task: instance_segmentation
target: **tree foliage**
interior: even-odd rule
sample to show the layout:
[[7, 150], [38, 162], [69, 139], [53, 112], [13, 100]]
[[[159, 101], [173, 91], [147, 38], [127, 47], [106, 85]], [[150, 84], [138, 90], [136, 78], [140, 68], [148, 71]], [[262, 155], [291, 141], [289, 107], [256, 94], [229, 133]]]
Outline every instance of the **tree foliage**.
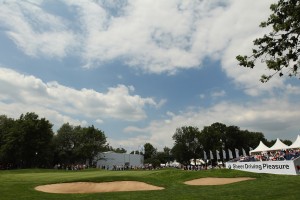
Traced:
[[24, 115], [22, 114], [19, 119], [15, 120], [8, 118], [5, 116], [0, 116], [0, 131], [1, 135], [0, 150], [0, 163], [4, 163], [4, 165], [9, 165], [12, 167], [20, 167], [24, 168], [35, 167], [46, 167], [51, 165], [53, 156], [52, 145], [53, 132], [52, 131], [52, 125], [49, 121], [44, 118], [39, 119], [38, 115], [34, 113], [27, 113]]
[[21, 114], [20, 119], [16, 119], [9, 118], [4, 115], [0, 115], [0, 169], [17, 168], [46, 167], [52, 167], [58, 163], [62, 164], [85, 163], [87, 160], [92, 161], [97, 154], [106, 148], [106, 138], [104, 132], [95, 128], [94, 126], [85, 127], [73, 126], [67, 123], [62, 125], [55, 136], [52, 130], [52, 124], [44, 118], [39, 118], [38, 114], [32, 113]]
[[54, 138], [56, 146], [56, 162], [62, 164], [68, 165], [69, 164], [81, 163], [85, 163], [87, 160], [91, 162], [96, 155], [104, 150], [106, 146], [106, 138], [104, 132], [95, 128], [94, 126], [86, 127], [76, 126], [72, 126], [67, 123], [62, 125], [60, 129], [57, 131], [57, 135]]
[[252, 56], [240, 56], [242, 55], [237, 56], [237, 60], [241, 66], [253, 68], [258, 58], [261, 58], [262, 62], [266, 63], [268, 68], [275, 71], [274, 73], [267, 75], [262, 75], [261, 79], [262, 83], [267, 81], [276, 74], [279, 73], [280, 77], [287, 73], [290, 76], [294, 76], [299, 77], [299, 67], [300, 63], [299, 59], [300, 51], [300, 40], [299, 36], [300, 32], [300, 0], [279, 0], [277, 4], [272, 4], [270, 8], [272, 12], [268, 19], [260, 24], [260, 27], [264, 28], [268, 27], [272, 27], [272, 31], [260, 38], [254, 39], [254, 45], [257, 47], [252, 50]]
[[[263, 134], [258, 132], [251, 132], [247, 130], [240, 130], [240, 128], [236, 126], [227, 126], [224, 124], [217, 122], [209, 126], [205, 126], [200, 132], [197, 127], [192, 127], [192, 126], [177, 128], [175, 134], [173, 135], [173, 139], [175, 143], [172, 149], [172, 153], [175, 159], [180, 162], [184, 164], [189, 164], [190, 160], [198, 158], [204, 158], [204, 150], [207, 154], [211, 150], [214, 156], [214, 160], [216, 160], [216, 151], [218, 150], [220, 153], [220, 160], [224, 160], [223, 155], [221, 150], [225, 149], [229, 149], [234, 150], [235, 148], [249, 150], [249, 146], [253, 148], [257, 146], [260, 141], [267, 142]], [[228, 153], [226, 150], [226, 157], [228, 160]]]
[[197, 127], [189, 126], [184, 126], [180, 128], [177, 128], [172, 138], [175, 141], [172, 149], [172, 153], [175, 159], [179, 162], [186, 164], [190, 162], [190, 159], [194, 159], [198, 156], [200, 151], [199, 152], [200, 147], [199, 142], [200, 132], [198, 128]]
[[155, 149], [153, 145], [149, 143], [145, 143], [144, 146], [144, 159], [146, 163], [147, 161], [147, 160], [152, 158], [155, 157], [156, 153], [157, 153], [157, 149], [156, 148]]

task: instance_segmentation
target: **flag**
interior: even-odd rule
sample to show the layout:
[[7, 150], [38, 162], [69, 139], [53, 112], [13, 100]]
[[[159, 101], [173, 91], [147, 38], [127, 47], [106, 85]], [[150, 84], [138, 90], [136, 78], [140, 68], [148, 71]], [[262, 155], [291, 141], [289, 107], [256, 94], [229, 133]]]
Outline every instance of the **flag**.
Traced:
[[239, 155], [239, 149], [235, 149], [236, 158], [237, 158], [241, 157]]
[[223, 159], [226, 159], [226, 151], [225, 150], [221, 150], [223, 151]]
[[229, 155], [229, 159], [233, 159], [233, 155], [231, 150], [229, 149], [228, 148]]
[[245, 151], [242, 147], [243, 156], [246, 157], [247, 156]]
[[205, 151], [203, 151], [204, 155], [204, 159], [206, 163], [207, 160], [207, 155]]
[[210, 149], [210, 160], [214, 159], [212, 151]]
[[252, 149], [254, 148], [249, 147], [249, 154], [250, 156], [250, 151], [254, 150]]
[[220, 157], [219, 152], [220, 151], [216, 150], [216, 154], [217, 160], [220, 160]]

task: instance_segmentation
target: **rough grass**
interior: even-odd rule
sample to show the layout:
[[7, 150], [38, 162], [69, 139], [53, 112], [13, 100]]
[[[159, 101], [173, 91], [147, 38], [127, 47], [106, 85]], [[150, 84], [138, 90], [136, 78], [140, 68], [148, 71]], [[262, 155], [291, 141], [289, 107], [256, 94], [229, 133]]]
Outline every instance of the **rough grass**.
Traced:
[[[190, 199], [256, 199], [281, 199], [299, 199], [300, 195], [300, 176], [277, 175], [249, 173], [225, 169], [219, 170], [195, 171], [185, 171], [174, 169], [168, 169], [148, 171], [109, 171], [93, 169], [94, 170], [74, 171], [48, 170], [33, 169], [35, 170], [22, 170], [0, 171], [0, 200], [12, 200], [16, 199], [21, 200], [62, 200], [83, 199], [87, 200], [96, 199], [128, 199], [132, 200], [137, 199], [175, 200]], [[35, 186], [53, 183], [84, 181], [98, 182], [113, 181], [119, 181], [121, 180], [131, 180], [144, 182], [166, 188], [163, 190], [155, 191], [122, 192], [87, 194], [49, 194], [33, 190]], [[212, 186], [192, 186], [186, 185], [182, 182], [189, 180], [196, 179], [203, 177], [253, 177], [257, 180], [245, 181], [226, 185]]]

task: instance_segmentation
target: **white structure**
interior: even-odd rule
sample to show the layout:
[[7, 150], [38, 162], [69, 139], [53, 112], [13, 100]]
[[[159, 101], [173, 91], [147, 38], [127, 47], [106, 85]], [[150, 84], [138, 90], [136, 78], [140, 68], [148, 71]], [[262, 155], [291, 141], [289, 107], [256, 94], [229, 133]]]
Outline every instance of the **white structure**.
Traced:
[[244, 171], [259, 173], [281, 174], [288, 175], [300, 175], [300, 157], [295, 160], [277, 161], [267, 161], [247, 162], [227, 162], [226, 164], [226, 168]]
[[120, 169], [129, 168], [134, 167], [132, 168], [142, 167], [144, 162], [144, 157], [143, 155], [135, 154], [118, 153], [112, 152], [105, 152], [99, 154], [96, 159], [97, 163], [97, 168], [101, 168], [111, 170], [116, 169], [116, 170]]
[[[282, 174], [295, 175], [300, 175], [300, 157], [297, 158], [293, 160], [271, 161], [265, 161], [237, 162], [227, 162], [226, 164], [226, 168], [231, 169], [246, 171], [258, 173]], [[271, 152], [284, 150], [291, 149], [300, 149], [300, 137], [299, 134], [295, 142], [290, 146], [288, 146], [281, 142], [278, 138], [273, 146], [269, 148], [260, 141], [259, 145], [253, 150], [249, 152], [252, 154], [264, 152]]]
[[277, 139], [275, 143], [272, 147], [269, 148], [269, 151], [274, 151], [278, 150], [287, 149], [290, 147], [286, 145], [278, 138]]
[[260, 152], [268, 151], [269, 149], [261, 140], [259, 144], [254, 150], [250, 151], [250, 154]]
[[295, 142], [290, 146], [288, 147], [292, 149], [296, 148], [300, 148], [300, 136], [299, 134]]

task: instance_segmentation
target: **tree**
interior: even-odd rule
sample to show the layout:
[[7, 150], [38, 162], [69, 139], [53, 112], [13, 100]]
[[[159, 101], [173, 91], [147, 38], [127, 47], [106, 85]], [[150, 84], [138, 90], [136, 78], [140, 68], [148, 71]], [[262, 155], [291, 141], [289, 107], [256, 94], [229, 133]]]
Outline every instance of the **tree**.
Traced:
[[[262, 133], [258, 132], [251, 132], [247, 130], [242, 130], [237, 126], [227, 126], [224, 124], [216, 122], [209, 126], [205, 126], [201, 132], [200, 137], [200, 142], [203, 147], [203, 149], [207, 151], [211, 150], [212, 152], [216, 152], [217, 149], [221, 152], [221, 150], [229, 149], [234, 150], [235, 148], [240, 149], [249, 150], [249, 147], [254, 148], [258, 145], [260, 141], [266, 142], [267, 141]], [[220, 153], [220, 159], [224, 160], [222, 152]], [[228, 151], [226, 151], [226, 158], [228, 158]]]
[[[258, 58], [262, 58], [261, 62], [265, 62], [268, 68], [275, 71], [275, 72], [269, 75], [262, 75], [261, 80], [262, 82], [266, 82], [276, 74], [279, 73], [279, 76], [283, 76], [284, 74], [288, 74], [290, 76], [299, 76], [299, 68], [300, 62], [299, 58], [300, 52], [300, 41], [299, 37], [300, 31], [300, 0], [279, 0], [277, 4], [272, 4], [270, 7], [273, 13], [269, 17], [268, 19], [260, 24], [260, 27], [265, 28], [271, 26], [273, 30], [268, 34], [254, 40], [254, 44], [256, 48], [252, 50], [252, 55], [248, 57], [239, 55], [236, 57], [239, 62], [241, 66], [253, 68]], [[287, 71], [283, 70], [287, 67]]]
[[117, 153], [125, 153], [128, 151], [126, 149], [120, 147], [120, 148], [113, 149], [111, 150]]
[[55, 150], [55, 163], [58, 163], [67, 165], [75, 162], [76, 158], [76, 156], [74, 150], [75, 143], [76, 139], [76, 137], [74, 133], [74, 127], [69, 124], [70, 123], [65, 123], [58, 129], [57, 133], [54, 138]]
[[144, 154], [144, 158], [145, 162], [146, 163], [148, 159], [152, 158], [156, 155], [157, 151], [156, 148], [154, 148], [152, 144], [148, 143], [144, 144], [144, 152], [145, 150]]
[[81, 128], [78, 133], [78, 141], [80, 142], [75, 148], [77, 151], [77, 156], [80, 160], [84, 161], [88, 160], [90, 165], [92, 165], [92, 162], [96, 155], [100, 154], [99, 153], [104, 151], [106, 142], [106, 137], [103, 131], [97, 129], [93, 126], [90, 126], [86, 128]]
[[[200, 135], [200, 143], [202, 144], [203, 148], [206, 152], [211, 151], [214, 153], [216, 150], [220, 150], [223, 148], [223, 144], [224, 144], [228, 143], [226, 142], [228, 138], [226, 138], [226, 125], [218, 122], [216, 122], [209, 126], [205, 126], [201, 132]], [[220, 155], [222, 158], [222, 153]], [[214, 160], [216, 158], [214, 155]]]
[[200, 147], [199, 142], [200, 131], [197, 127], [189, 126], [184, 126], [180, 128], [175, 129], [177, 130], [176, 131], [172, 137], [175, 142], [175, 143], [171, 151], [174, 157], [177, 161], [182, 163], [185, 164], [189, 164], [191, 159], [197, 159], [195, 158], [199, 156], [199, 151]]
[[8, 116], [2, 115], [0, 117], [0, 164], [1, 164], [0, 168], [7, 169], [14, 167], [17, 159], [17, 153], [16, 149], [18, 148], [18, 137], [14, 130], [15, 122], [15, 120], [7, 117]]
[[62, 125], [60, 129], [58, 130], [55, 138], [56, 150], [56, 162], [67, 165], [71, 164], [80, 163], [84, 163], [88, 160], [92, 164], [91, 162], [98, 153], [103, 151], [107, 148], [106, 143], [106, 138], [104, 132], [95, 128], [94, 126], [83, 128], [80, 126], [72, 126], [68, 123]]
[[131, 151], [130, 154], [137, 154], [141, 153], [137, 150], [133, 150], [135, 151]]
[[22, 114], [18, 120], [16, 120], [16, 124], [18, 136], [18, 140], [19, 148], [15, 149], [19, 154], [20, 158], [20, 164], [24, 167], [46, 167], [51, 165], [53, 160], [52, 141], [53, 136], [52, 125], [49, 121], [44, 118], [39, 119], [38, 115], [32, 112], [24, 115]]

